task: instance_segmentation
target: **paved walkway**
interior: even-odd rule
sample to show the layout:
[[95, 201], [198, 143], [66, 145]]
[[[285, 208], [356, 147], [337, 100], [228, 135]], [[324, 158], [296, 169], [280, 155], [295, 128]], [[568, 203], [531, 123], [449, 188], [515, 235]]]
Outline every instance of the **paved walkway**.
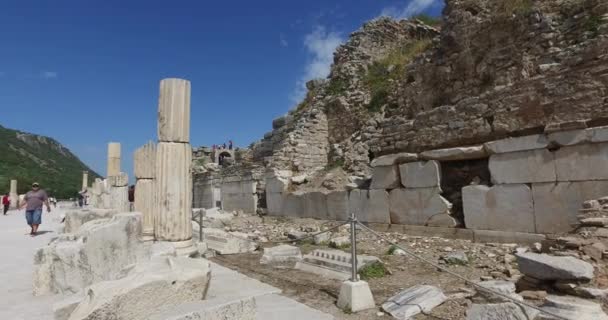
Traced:
[[[32, 292], [33, 256], [37, 248], [47, 245], [51, 238], [56, 236], [55, 230], [58, 226], [58, 218], [66, 209], [54, 208], [52, 213], [43, 213], [43, 224], [40, 229], [41, 235], [34, 237], [27, 235], [29, 228], [25, 222], [24, 211], [9, 211], [7, 216], [0, 215], [0, 320], [53, 320], [52, 306], [59, 296], [51, 296], [33, 297]], [[308, 307], [291, 299], [281, 296], [280, 290], [234, 271], [216, 264], [212, 264], [212, 278], [208, 295], [208, 299], [221, 298], [237, 299], [241, 297], [255, 296], [258, 308], [256, 318], [262, 320], [287, 319], [328, 320], [334, 317]]]
[[32, 292], [33, 256], [37, 248], [45, 246], [52, 237], [56, 236], [54, 228], [58, 225], [54, 221], [64, 210], [57, 208], [50, 213], [43, 213], [43, 223], [39, 230], [42, 234], [33, 238], [28, 235], [29, 227], [25, 222], [24, 211], [10, 210], [7, 216], [0, 215], [0, 320], [52, 320], [52, 305], [55, 299], [53, 296], [33, 297]]

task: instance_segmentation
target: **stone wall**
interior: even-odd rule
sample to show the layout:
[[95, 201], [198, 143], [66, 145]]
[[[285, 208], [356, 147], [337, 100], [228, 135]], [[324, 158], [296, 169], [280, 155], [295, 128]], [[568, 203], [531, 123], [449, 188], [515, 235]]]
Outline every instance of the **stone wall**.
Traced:
[[244, 174], [239, 174], [235, 170], [230, 174], [226, 172], [222, 174], [199, 174], [194, 176], [193, 193], [193, 208], [211, 208], [218, 207], [228, 211], [241, 211], [245, 213], [254, 214], [258, 212], [258, 207], [266, 207], [260, 203], [260, 198], [264, 198], [264, 184], [256, 170], [243, 170], [249, 172]]
[[[396, 154], [379, 157], [372, 162], [373, 172], [370, 190], [356, 189], [348, 191], [318, 192], [289, 192], [290, 172], [272, 171], [266, 175], [266, 196], [269, 215], [330, 220], [344, 220], [353, 212], [362, 222], [437, 227], [464, 227], [468, 229], [528, 233], [552, 234], [569, 232], [577, 222], [576, 215], [583, 201], [600, 197], [608, 194], [608, 126], [555, 132], [496, 140], [482, 145], [458, 148], [428, 150], [419, 154]], [[442, 196], [441, 165], [455, 160], [461, 163], [478, 159], [490, 159], [486, 162], [492, 179], [490, 185], [479, 185], [479, 180], [463, 187], [460, 193], [464, 217], [451, 216], [452, 204]]]

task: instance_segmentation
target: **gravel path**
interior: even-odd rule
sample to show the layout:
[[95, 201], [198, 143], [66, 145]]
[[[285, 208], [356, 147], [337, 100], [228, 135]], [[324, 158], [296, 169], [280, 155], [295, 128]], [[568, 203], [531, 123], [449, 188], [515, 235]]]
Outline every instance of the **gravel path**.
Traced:
[[53, 320], [52, 305], [56, 297], [50, 296], [33, 297], [32, 292], [33, 258], [36, 249], [45, 245], [56, 235], [54, 230], [57, 224], [54, 220], [64, 211], [58, 207], [53, 209], [51, 214], [43, 212], [43, 223], [39, 229], [40, 235], [33, 237], [28, 236], [29, 228], [25, 220], [24, 211], [10, 210], [6, 216], [0, 214], [0, 316], [0, 320]]

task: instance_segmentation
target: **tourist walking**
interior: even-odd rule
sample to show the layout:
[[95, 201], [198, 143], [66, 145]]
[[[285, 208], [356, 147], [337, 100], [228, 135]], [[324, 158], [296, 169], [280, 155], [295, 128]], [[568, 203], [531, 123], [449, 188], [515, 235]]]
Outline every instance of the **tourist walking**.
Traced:
[[228, 149], [231, 150], [233, 149], [233, 144], [232, 140], [229, 140], [229, 145]]
[[7, 215], [8, 209], [9, 211], [10, 203], [10, 198], [8, 193], [6, 193], [2, 198], [2, 202], [4, 215]]
[[25, 195], [24, 200], [20, 207], [20, 209], [26, 208], [26, 218], [27, 222], [31, 229], [30, 232], [30, 236], [35, 236], [41, 223], [41, 219], [42, 215], [43, 205], [45, 205], [47, 209], [47, 212], [51, 213], [51, 208], [49, 204], [47, 193], [42, 189], [40, 187], [38, 183], [34, 182], [32, 185], [32, 190]]
[[129, 210], [130, 212], [134, 211], [135, 190], [135, 186], [133, 185], [132, 184], [129, 188], [128, 192]]
[[82, 208], [84, 204], [84, 196], [82, 191], [80, 192], [78, 192], [77, 198], [77, 202], [79, 207]]

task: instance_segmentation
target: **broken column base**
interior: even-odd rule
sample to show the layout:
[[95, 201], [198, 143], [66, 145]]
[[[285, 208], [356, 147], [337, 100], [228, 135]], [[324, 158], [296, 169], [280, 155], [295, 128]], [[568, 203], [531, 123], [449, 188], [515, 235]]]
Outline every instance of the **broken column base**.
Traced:
[[142, 231], [141, 240], [145, 242], [150, 241], [154, 241], [155, 239], [153, 230], [144, 230]]
[[189, 257], [195, 255], [198, 251], [191, 238], [187, 240], [183, 241], [172, 241], [168, 242], [170, 243], [175, 247], [177, 256], [185, 256]]
[[367, 282], [361, 281], [353, 282], [349, 280], [344, 282], [341, 287], [337, 304], [338, 308], [352, 312], [357, 312], [368, 309], [374, 308], [375, 306], [374, 300], [371, 291]]

